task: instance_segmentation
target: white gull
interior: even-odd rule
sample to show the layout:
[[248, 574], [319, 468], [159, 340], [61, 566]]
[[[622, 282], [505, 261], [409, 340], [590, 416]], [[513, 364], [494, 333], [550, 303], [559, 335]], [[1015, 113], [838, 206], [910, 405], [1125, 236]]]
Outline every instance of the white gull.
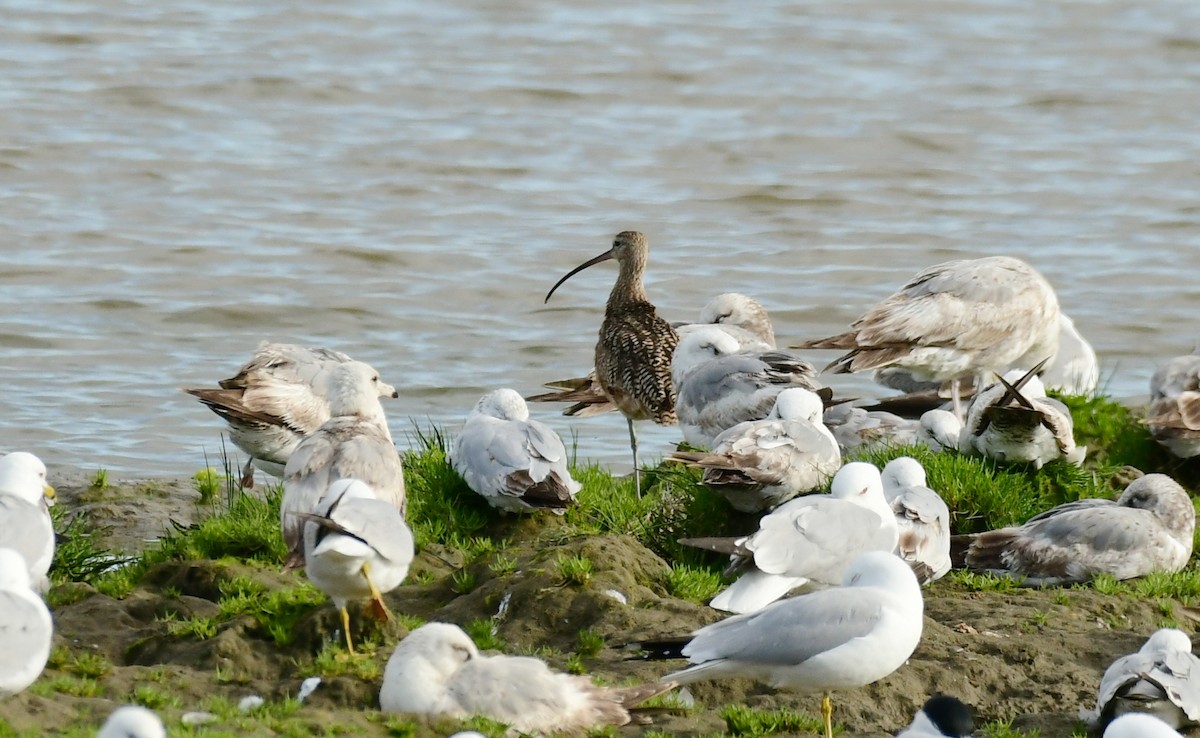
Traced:
[[949, 509], [938, 493], [926, 485], [927, 478], [924, 467], [913, 457], [898, 457], [887, 464], [881, 473], [884, 493], [896, 517], [899, 533], [896, 554], [911, 566], [922, 584], [937, 580], [946, 574], [951, 567], [950, 545], [951, 538]]
[[48, 507], [56, 500], [55, 490], [46, 481], [47, 470], [43, 462], [32, 453], [17, 451], [0, 457], [0, 546], [13, 549], [22, 556], [27, 565], [28, 574], [34, 588], [40, 592], [49, 591], [47, 574], [52, 562], [55, 549], [55, 534]]

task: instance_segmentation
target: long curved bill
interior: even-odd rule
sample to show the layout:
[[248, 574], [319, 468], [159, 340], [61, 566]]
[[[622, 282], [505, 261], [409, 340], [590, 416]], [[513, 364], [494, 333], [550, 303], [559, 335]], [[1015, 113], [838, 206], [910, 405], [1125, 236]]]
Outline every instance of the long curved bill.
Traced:
[[546, 295], [544, 303], [547, 303], [550, 298], [560, 285], [566, 281], [572, 276], [585, 269], [596, 264], [614, 258], [611, 249], [578, 266], [559, 279]]

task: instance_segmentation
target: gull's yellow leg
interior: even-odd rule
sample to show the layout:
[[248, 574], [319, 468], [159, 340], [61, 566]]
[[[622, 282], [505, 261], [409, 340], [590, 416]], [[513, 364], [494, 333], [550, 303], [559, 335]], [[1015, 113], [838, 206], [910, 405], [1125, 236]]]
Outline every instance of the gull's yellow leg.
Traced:
[[832, 705], [829, 693], [824, 694], [821, 704], [821, 710], [824, 721], [826, 738], [833, 738], [832, 719]]
[[348, 652], [352, 655], [354, 652], [351, 637], [350, 628], [349, 615], [346, 607], [344, 605], [340, 610], [341, 619]]
[[385, 622], [391, 618], [391, 614], [384, 601], [381, 593], [373, 582], [370, 576], [369, 564], [364, 563], [362, 567], [361, 571], [368, 585], [371, 595], [371, 603], [368, 607], [368, 612], [378, 620]]

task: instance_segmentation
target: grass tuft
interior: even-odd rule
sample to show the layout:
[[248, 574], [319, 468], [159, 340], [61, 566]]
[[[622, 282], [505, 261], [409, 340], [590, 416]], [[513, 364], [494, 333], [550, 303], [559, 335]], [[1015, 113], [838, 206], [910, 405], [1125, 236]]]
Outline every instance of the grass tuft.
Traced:
[[798, 713], [785, 707], [775, 710], [760, 710], [739, 704], [725, 707], [721, 711], [721, 717], [725, 720], [729, 733], [733, 736], [743, 736], [754, 737], [771, 735], [781, 733], [811, 733], [824, 734], [824, 724], [820, 718]]

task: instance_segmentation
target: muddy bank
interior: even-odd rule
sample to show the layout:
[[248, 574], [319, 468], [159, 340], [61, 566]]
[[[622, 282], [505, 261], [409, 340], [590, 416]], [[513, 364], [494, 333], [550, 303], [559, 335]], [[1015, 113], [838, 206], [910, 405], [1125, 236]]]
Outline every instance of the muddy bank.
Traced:
[[[508, 547], [471, 563], [457, 576], [462, 560], [437, 546], [421, 552], [405, 585], [385, 597], [398, 618], [381, 627], [352, 612], [354, 633], [374, 655], [349, 663], [320, 658], [322, 645], [337, 637], [338, 620], [332, 604], [320, 597], [300, 607], [285, 639], [271, 629], [269, 615], [241, 614], [225, 620], [221, 610], [232, 587], [272, 591], [300, 585], [304, 575], [228, 559], [160, 564], [124, 599], [113, 599], [83, 584], [60, 585], [51, 593], [56, 627], [53, 662], [33, 689], [0, 703], [0, 718], [18, 733], [54, 732], [98, 724], [115, 705], [137, 700], [156, 708], [176, 733], [183, 713], [204, 710], [217, 716], [200, 734], [297, 735], [332, 733], [340, 725], [348, 735], [407, 735], [397, 719], [377, 712], [377, 697], [383, 664], [413, 618], [468, 624], [489, 621], [506, 652], [538, 653], [560, 668], [581, 664], [588, 673], [612, 683], [655, 680], [683, 663], [632, 661], [620, 645], [636, 639], [681, 634], [720, 617], [702, 604], [670, 597], [667, 563], [631, 538], [623, 536], [570, 537], [559, 519], [550, 517], [503, 522]], [[1170, 615], [1191, 627], [1173, 604], [1102, 595], [1090, 589], [972, 592], [945, 580], [927, 589], [924, 635], [908, 665], [875, 685], [834, 694], [835, 720], [849, 737], [894, 734], [932, 692], [952, 693], [975, 707], [981, 720], [1012, 720], [1015, 727], [1049, 736], [1068, 735], [1078, 727], [1078, 710], [1092, 706], [1101, 673], [1115, 657], [1132, 651]], [[190, 480], [125, 482], [97, 491], [81, 476], [55, 479], [63, 506], [85, 513], [111, 549], [133, 551], [171, 525], [189, 525], [205, 512]], [[702, 682], [688, 687], [698, 706], [683, 714], [657, 715], [652, 726], [628, 726], [620, 731], [633, 736], [650, 729], [678, 735], [716, 734], [727, 730], [719, 708], [736, 702], [763, 709], [787, 707], [816, 716], [818, 696], [774, 691], [748, 681]], [[560, 560], [576, 555], [592, 562], [590, 576], [565, 579]], [[322, 675], [322, 685], [301, 705], [292, 701], [305, 677]], [[231, 707], [250, 693], [265, 697], [268, 705], [245, 715]], [[417, 734], [445, 735], [454, 723], [420, 721]], [[596, 654], [581, 648], [580, 630], [603, 637], [604, 645]]]

